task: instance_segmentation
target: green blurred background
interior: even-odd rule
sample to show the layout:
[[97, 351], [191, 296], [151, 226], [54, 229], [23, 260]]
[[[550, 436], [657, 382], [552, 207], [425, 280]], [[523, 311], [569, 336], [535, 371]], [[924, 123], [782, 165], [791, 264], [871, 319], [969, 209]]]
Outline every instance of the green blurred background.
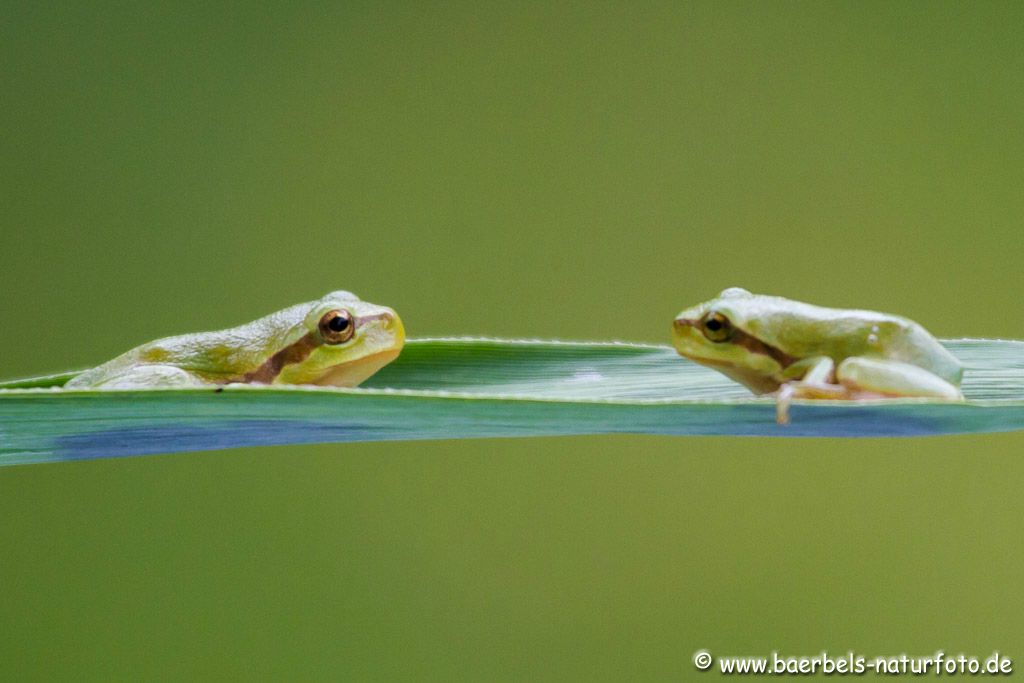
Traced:
[[[831, 305], [877, 308], [915, 317], [937, 335], [1024, 338], [1020, 280], [1024, 173], [1024, 5], [1017, 3], [457, 3], [233, 4], [7, 3], [0, 28], [0, 283], [0, 376], [11, 377], [88, 366], [157, 336], [227, 326], [342, 287], [399, 309], [412, 336], [456, 334], [665, 342], [675, 312], [732, 284]], [[912, 653], [1001, 651], [1024, 662], [1022, 433], [979, 437], [857, 441], [610, 437], [278, 447], [0, 469], [0, 677], [6, 680], [275, 679], [284, 680], [688, 680], [697, 648], [719, 654]]]

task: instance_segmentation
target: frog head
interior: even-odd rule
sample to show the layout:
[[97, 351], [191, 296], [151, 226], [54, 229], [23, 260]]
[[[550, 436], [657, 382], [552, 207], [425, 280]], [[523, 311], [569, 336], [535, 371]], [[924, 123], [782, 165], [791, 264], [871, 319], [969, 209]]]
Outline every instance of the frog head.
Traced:
[[[310, 304], [301, 324], [300, 332], [304, 332], [298, 339], [273, 355], [256, 371], [265, 373], [270, 381], [292, 384], [311, 384], [346, 387], [355, 387], [398, 356], [404, 344], [405, 332], [401, 319], [393, 309], [363, 301], [348, 291], [335, 291]], [[262, 378], [254, 375], [256, 382]]]
[[743, 289], [734, 287], [725, 290], [716, 298], [684, 310], [674, 320], [672, 333], [673, 345], [680, 355], [712, 368], [743, 384], [756, 393], [765, 393], [776, 390], [779, 385], [778, 374], [791, 360], [786, 354], [758, 337], [758, 297]]

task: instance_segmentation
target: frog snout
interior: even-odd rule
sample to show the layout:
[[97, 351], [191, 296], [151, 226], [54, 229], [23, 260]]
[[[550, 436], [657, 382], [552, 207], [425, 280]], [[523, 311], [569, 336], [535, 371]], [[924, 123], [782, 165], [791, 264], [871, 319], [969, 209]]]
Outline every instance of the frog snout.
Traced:
[[678, 350], [689, 343], [695, 333], [698, 326], [698, 322], [691, 318], [681, 316], [674, 319], [672, 327], [672, 339], [673, 345]]
[[404, 344], [405, 334], [403, 323], [397, 313], [391, 309], [388, 309], [368, 316], [363, 316], [358, 319], [358, 324], [363, 325], [370, 324], [379, 329], [385, 330], [391, 334], [396, 342]]
[[384, 321], [386, 328], [392, 331], [397, 341], [404, 342], [405, 334], [404, 326], [398, 315], [393, 311], [389, 311], [384, 314], [385, 316]]
[[673, 332], [678, 335], [684, 333], [689, 328], [697, 328], [698, 322], [692, 319], [684, 317], [676, 317], [673, 322]]

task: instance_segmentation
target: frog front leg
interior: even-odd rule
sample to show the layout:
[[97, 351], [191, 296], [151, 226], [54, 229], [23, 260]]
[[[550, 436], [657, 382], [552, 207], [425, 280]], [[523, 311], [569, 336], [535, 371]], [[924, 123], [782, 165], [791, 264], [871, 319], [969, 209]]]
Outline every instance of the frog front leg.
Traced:
[[776, 393], [776, 416], [778, 425], [789, 424], [789, 408], [793, 398], [848, 399], [846, 388], [835, 383], [835, 364], [831, 357], [824, 356], [806, 358], [791, 365], [784, 372], [784, 376], [792, 379], [782, 384]]
[[813, 363], [801, 379], [783, 384], [778, 393], [777, 420], [778, 424], [788, 424], [788, 407], [793, 398], [805, 398], [843, 400], [889, 397], [914, 397], [959, 400], [964, 399], [959, 388], [934, 374], [920, 367], [898, 361], [860, 357], [845, 358], [832, 372], [831, 359], [823, 359]]

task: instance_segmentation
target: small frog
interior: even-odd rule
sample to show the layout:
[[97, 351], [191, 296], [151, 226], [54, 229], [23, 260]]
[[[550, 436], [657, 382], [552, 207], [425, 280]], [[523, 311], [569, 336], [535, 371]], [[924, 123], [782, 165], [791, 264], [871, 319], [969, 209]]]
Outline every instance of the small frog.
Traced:
[[97, 367], [85, 371], [67, 382], [66, 389], [126, 389], [170, 387], [215, 386], [231, 383], [306, 384], [355, 387], [398, 356], [404, 344], [405, 334], [402, 322], [394, 310], [362, 301], [349, 291], [335, 291], [316, 301], [293, 306], [241, 326], [214, 332], [189, 334], [161, 339], [135, 348]]
[[800, 398], [848, 400], [889, 397], [924, 397], [951, 400], [963, 400], [959, 387], [963, 371], [960, 362], [920, 325], [904, 317], [869, 311], [824, 308], [779, 297], [756, 295], [740, 288], [728, 288], [715, 299], [682, 311], [673, 324], [673, 345], [681, 355], [719, 371], [758, 394], [777, 393], [777, 423], [787, 425], [790, 400]]

